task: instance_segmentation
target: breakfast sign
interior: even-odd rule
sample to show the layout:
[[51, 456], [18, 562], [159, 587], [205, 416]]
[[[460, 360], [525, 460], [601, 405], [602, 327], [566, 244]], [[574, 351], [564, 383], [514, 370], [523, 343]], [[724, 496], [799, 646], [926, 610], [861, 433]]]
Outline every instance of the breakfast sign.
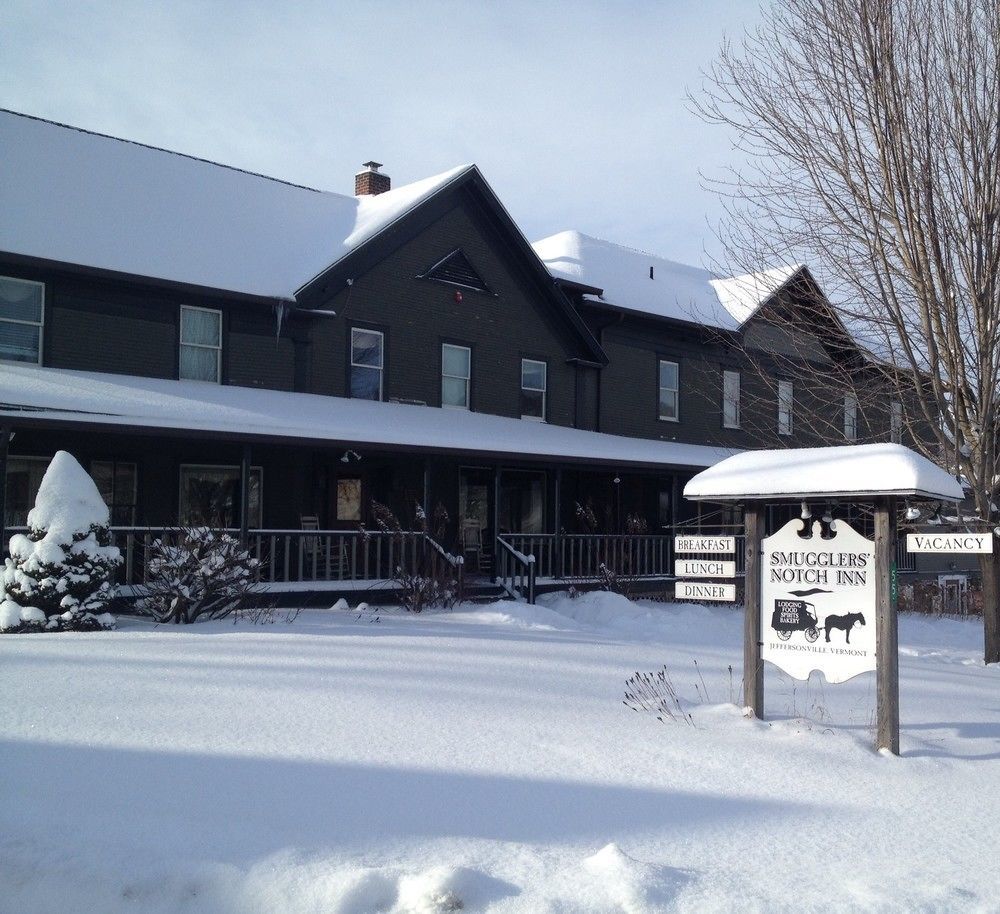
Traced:
[[830, 683], [839, 683], [876, 669], [875, 580], [875, 545], [841, 520], [836, 520], [829, 538], [823, 539], [823, 527], [818, 521], [808, 524], [796, 518], [762, 541], [761, 594], [761, 656], [794, 678], [805, 681], [813, 670], [821, 671]]
[[[674, 541], [674, 550], [678, 557], [675, 562], [675, 599], [734, 603], [736, 599], [736, 583], [725, 583], [717, 579], [734, 579], [736, 575], [736, 560], [726, 557], [735, 554], [736, 540], [733, 536], [677, 535]], [[706, 581], [683, 580], [687, 578], [704, 578], [715, 579]], [[700, 557], [691, 557], [697, 553]]]

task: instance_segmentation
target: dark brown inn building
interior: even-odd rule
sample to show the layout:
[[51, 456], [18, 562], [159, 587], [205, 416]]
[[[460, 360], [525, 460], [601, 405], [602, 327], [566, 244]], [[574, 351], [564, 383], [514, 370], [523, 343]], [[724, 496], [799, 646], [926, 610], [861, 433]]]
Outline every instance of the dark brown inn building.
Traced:
[[[378, 163], [366, 162], [350, 196], [314, 190], [190, 157], [9, 112], [0, 112], [0, 420], [8, 446], [2, 518], [6, 530], [23, 525], [48, 459], [59, 448], [71, 451], [90, 471], [107, 499], [119, 538], [135, 552], [148, 531], [189, 523], [239, 530], [268, 555], [274, 587], [343, 589], [376, 586], [402, 551], [431, 548], [517, 593], [516, 571], [532, 556], [536, 578], [553, 582], [592, 578], [602, 557], [629, 552], [635, 573], [652, 580], [671, 576], [670, 536], [678, 526], [717, 530], [738, 518], [681, 503], [679, 493], [688, 477], [738, 449], [782, 443], [796, 446], [899, 438], [898, 404], [860, 417], [848, 397], [813, 396], [824, 365], [845, 355], [817, 342], [801, 375], [762, 377], [744, 358], [748, 347], [780, 346], [767, 314], [796, 307], [804, 289], [817, 293], [807, 268], [789, 267], [754, 276], [726, 278], [569, 231], [529, 244], [474, 164], [393, 189]], [[450, 520], [439, 539], [414, 533], [408, 542], [359, 536], [375, 502], [386, 503], [410, 529], [418, 511], [443, 506]], [[824, 437], [802, 417], [837, 403]], [[130, 558], [129, 581], [142, 574]]]

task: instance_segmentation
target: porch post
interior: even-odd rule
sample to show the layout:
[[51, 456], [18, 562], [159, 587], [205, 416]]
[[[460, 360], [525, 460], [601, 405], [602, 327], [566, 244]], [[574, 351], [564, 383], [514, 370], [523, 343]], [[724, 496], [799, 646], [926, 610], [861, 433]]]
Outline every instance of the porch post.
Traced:
[[896, 599], [896, 498], [883, 496], [877, 499], [875, 506], [875, 558], [877, 666], [876, 680], [877, 690], [877, 749], [887, 748], [894, 755], [899, 755], [898, 625]]
[[6, 536], [6, 492], [7, 460], [10, 440], [13, 427], [3, 424], [0, 428], [0, 558], [7, 549]]
[[431, 486], [429, 458], [424, 458], [423, 465], [423, 508], [429, 524], [432, 514], [430, 504], [430, 484]]
[[248, 543], [251, 460], [251, 444], [245, 443], [242, 454], [240, 477], [240, 542], [244, 547]]
[[495, 469], [494, 481], [493, 514], [493, 536], [492, 549], [495, 556], [497, 555], [497, 543], [499, 536], [500, 483], [501, 471], [499, 464]]
[[761, 654], [761, 587], [763, 523], [764, 509], [761, 502], [748, 503], [745, 510], [745, 567], [744, 600], [745, 611], [743, 683], [744, 689], [744, 706], [749, 709], [754, 717], [763, 718], [764, 701], [763, 694], [763, 670]]
[[561, 511], [562, 467], [557, 467], [555, 471], [554, 486], [554, 553], [551, 557], [551, 573], [556, 577], [563, 577], [563, 571], [561, 564]]

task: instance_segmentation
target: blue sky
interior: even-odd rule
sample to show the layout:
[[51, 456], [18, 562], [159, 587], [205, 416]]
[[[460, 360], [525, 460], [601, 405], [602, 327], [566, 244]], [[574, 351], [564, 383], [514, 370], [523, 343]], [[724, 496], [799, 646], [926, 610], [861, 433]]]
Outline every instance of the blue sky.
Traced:
[[685, 89], [696, 89], [725, 35], [736, 38], [759, 16], [757, 0], [663, 0], [657, 3], [488, 3], [459, 2], [279, 3], [275, 2], [71, 3], [7, 0], [0, 12], [0, 106], [172, 149], [328, 190], [353, 193], [353, 175], [362, 161], [377, 158], [398, 185], [472, 160], [478, 164], [530, 240], [570, 227], [689, 263], [702, 264], [716, 249], [712, 229], [720, 208], [699, 177], [737, 161], [724, 132], [702, 123], [686, 108]]

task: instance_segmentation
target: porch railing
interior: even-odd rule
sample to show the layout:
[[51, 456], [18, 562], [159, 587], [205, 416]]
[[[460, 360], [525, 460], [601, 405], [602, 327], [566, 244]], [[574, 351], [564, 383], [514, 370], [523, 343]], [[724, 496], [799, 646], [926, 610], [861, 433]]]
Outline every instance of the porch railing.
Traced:
[[[392, 583], [398, 568], [405, 574], [422, 573], [454, 575], [461, 593], [464, 582], [464, 558], [449, 553], [424, 531], [407, 531], [398, 533], [339, 530], [264, 529], [250, 531], [247, 546], [251, 554], [260, 561], [260, 582], [269, 585], [324, 583]], [[113, 543], [122, 551], [123, 561], [117, 572], [116, 583], [120, 585], [143, 585], [148, 579], [152, 544], [157, 539], [171, 540], [179, 535], [175, 528], [111, 527]], [[8, 528], [9, 533], [26, 532], [26, 528]], [[238, 535], [239, 531], [230, 529], [217, 531]]]
[[508, 594], [516, 599], [524, 599], [530, 604], [535, 603], [536, 575], [536, 556], [523, 553], [513, 546], [510, 541], [511, 537], [506, 535], [497, 537], [495, 580]]

